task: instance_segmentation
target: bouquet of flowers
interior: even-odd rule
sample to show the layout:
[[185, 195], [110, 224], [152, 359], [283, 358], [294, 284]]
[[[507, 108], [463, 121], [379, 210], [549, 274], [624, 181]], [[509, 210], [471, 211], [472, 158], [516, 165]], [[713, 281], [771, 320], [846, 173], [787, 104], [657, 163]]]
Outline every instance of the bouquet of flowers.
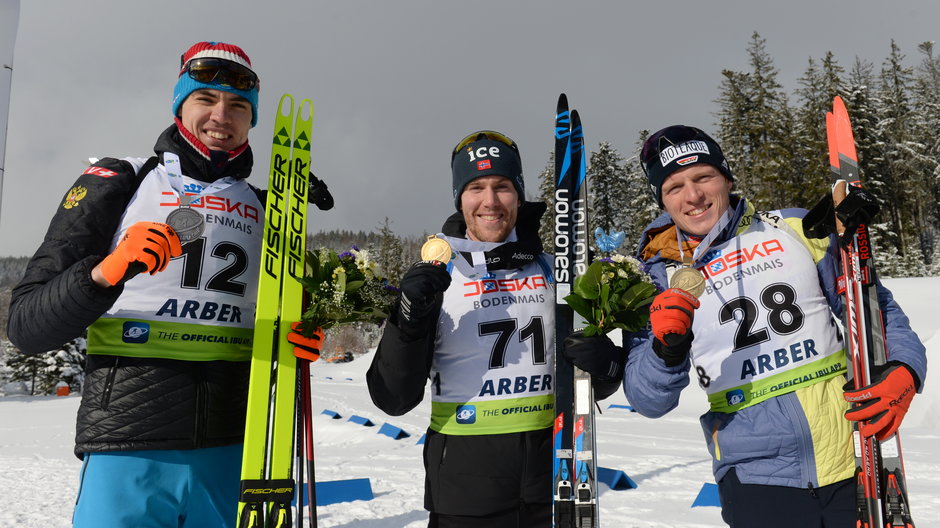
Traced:
[[306, 276], [299, 280], [311, 299], [306, 311], [302, 314], [300, 330], [305, 335], [310, 335], [319, 327], [325, 331], [331, 327], [360, 322], [380, 324], [388, 317], [390, 308], [398, 292], [377, 270], [376, 263], [370, 259], [368, 252], [353, 246], [352, 250], [338, 254], [331, 249], [323, 248], [306, 253]]
[[649, 306], [658, 291], [651, 279], [641, 268], [640, 262], [633, 258], [616, 254], [596, 260], [590, 264], [585, 273], [575, 279], [571, 294], [567, 295], [564, 299], [573, 310], [585, 318], [589, 324], [584, 330], [584, 336], [604, 334], [616, 328], [632, 332], [638, 330], [646, 325], [649, 317]]

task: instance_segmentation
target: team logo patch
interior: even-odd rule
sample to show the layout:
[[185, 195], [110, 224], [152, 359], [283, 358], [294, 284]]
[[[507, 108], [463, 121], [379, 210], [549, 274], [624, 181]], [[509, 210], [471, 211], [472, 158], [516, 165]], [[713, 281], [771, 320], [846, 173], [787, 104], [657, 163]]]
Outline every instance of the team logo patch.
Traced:
[[488, 160], [479, 160], [477, 163], [477, 170], [480, 171], [484, 170], [491, 169], [492, 165], [491, 166], [491, 161], [487, 159]]
[[693, 154], [700, 154], [711, 155], [708, 146], [704, 141], [698, 140], [693, 140], [677, 145], [670, 146], [660, 151], [660, 162], [663, 167], [676, 160]]
[[745, 402], [745, 396], [743, 391], [739, 389], [735, 389], [726, 393], [727, 402], [729, 406], [734, 406]]
[[87, 194], [88, 190], [82, 186], [76, 186], [69, 190], [62, 206], [66, 209], [70, 209], [79, 206], [78, 202], [82, 200]]
[[471, 424], [475, 423], [476, 414], [476, 410], [474, 405], [461, 405], [456, 408], [456, 420], [458, 424]]
[[683, 166], [697, 162], [699, 157], [698, 155], [694, 155], [677, 161], [677, 165]]
[[150, 327], [148, 323], [131, 321], [126, 321], [123, 325], [123, 332], [122, 339], [124, 343], [139, 344], [146, 343], [149, 338], [149, 333]]
[[117, 175], [118, 173], [114, 171], [101, 167], [93, 166], [89, 166], [82, 174], [87, 174], [99, 176], [105, 178], [109, 178]]

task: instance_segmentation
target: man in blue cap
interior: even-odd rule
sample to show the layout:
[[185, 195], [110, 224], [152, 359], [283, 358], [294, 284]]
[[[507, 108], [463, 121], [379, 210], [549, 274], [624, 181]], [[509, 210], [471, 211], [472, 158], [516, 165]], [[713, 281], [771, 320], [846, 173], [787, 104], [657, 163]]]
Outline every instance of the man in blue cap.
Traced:
[[[74, 527], [178, 527], [233, 526], [236, 519], [250, 358], [264, 213], [264, 193], [246, 182], [253, 164], [247, 133], [257, 123], [259, 82], [246, 53], [239, 46], [218, 42], [199, 42], [184, 52], [171, 106], [175, 122], [158, 137], [153, 158], [104, 158], [87, 168], [66, 195], [20, 284], [13, 290], [8, 331], [12, 342], [25, 353], [41, 353], [79, 336], [88, 328], [86, 372], [77, 422], [75, 454], [83, 459], [82, 478], [73, 519]], [[312, 177], [311, 200], [323, 209], [333, 206], [327, 187]], [[304, 350], [319, 349], [317, 341], [291, 333], [294, 344]]]

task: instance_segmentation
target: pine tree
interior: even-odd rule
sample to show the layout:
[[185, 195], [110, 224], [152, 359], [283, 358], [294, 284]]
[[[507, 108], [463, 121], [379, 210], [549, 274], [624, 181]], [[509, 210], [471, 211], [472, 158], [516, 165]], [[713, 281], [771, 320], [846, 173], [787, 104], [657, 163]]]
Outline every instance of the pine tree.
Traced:
[[937, 133], [940, 128], [940, 59], [933, 54], [934, 42], [924, 42], [917, 47], [923, 58], [916, 70], [913, 89], [913, 102], [916, 110], [912, 125], [914, 138], [920, 147], [917, 161], [922, 185], [927, 195], [918, 201], [920, 208], [920, 229], [921, 249], [928, 264], [940, 264], [940, 254], [937, 247], [940, 242], [940, 137]]
[[53, 394], [58, 383], [65, 382], [74, 390], [80, 390], [84, 380], [84, 373], [86, 342], [84, 338], [80, 337], [67, 342], [58, 349], [39, 354], [31, 355], [15, 353], [7, 357], [6, 363], [11, 381], [24, 381], [30, 386], [31, 394]]
[[890, 223], [893, 231], [897, 234], [896, 242], [902, 258], [906, 258], [909, 252], [920, 252], [920, 242], [914, 234], [918, 232], [922, 197], [925, 192], [916, 161], [922, 149], [913, 138], [912, 121], [916, 116], [911, 103], [910, 89], [913, 82], [913, 69], [902, 64], [904, 57], [896, 43], [892, 40], [890, 53], [882, 67], [878, 92], [880, 105], [877, 131], [884, 141], [883, 160], [881, 177], [885, 185], [882, 189], [882, 217]]
[[377, 241], [372, 245], [370, 245], [370, 251], [374, 256], [374, 260], [384, 275], [388, 279], [391, 284], [398, 285], [401, 278], [404, 274], [406, 264], [402, 241], [391, 229], [391, 222], [387, 216], [383, 223], [379, 228]]
[[648, 180], [639, 161], [642, 145], [650, 134], [649, 130], [641, 130], [636, 146], [636, 154], [627, 159], [624, 165], [625, 185], [627, 200], [625, 207], [627, 213], [623, 229], [627, 235], [621, 253], [633, 256], [635, 254], [640, 237], [646, 226], [662, 213], [650, 190]]
[[539, 230], [539, 237], [542, 242], [544, 251], [551, 253], [554, 247], [553, 231], [554, 229], [552, 212], [554, 204], [554, 194], [555, 190], [554, 173], [554, 153], [551, 153], [547, 165], [542, 171], [539, 176], [539, 199], [547, 204], [548, 210], [541, 220]]
[[718, 103], [720, 107], [718, 113], [720, 130], [718, 136], [724, 152], [737, 176], [739, 190], [762, 208], [785, 207], [792, 198], [792, 182], [798, 181], [798, 165], [795, 161], [794, 122], [785, 91], [777, 80], [778, 71], [766, 49], [766, 41], [755, 31], [747, 50], [750, 60], [751, 71], [747, 73], [724, 70]]
[[589, 165], [587, 169], [589, 200], [588, 208], [589, 212], [589, 221], [588, 232], [590, 237], [599, 226], [608, 234], [626, 229], [627, 217], [631, 212], [626, 208], [629, 201], [627, 178], [624, 165], [624, 158], [607, 142], [601, 142], [597, 150], [591, 153]]
[[841, 75], [844, 71], [836, 62], [831, 52], [828, 52], [819, 67], [811, 57], [807, 69], [799, 80], [800, 87], [796, 92], [800, 104], [795, 108], [796, 131], [795, 138], [798, 179], [790, 189], [793, 194], [791, 200], [792, 205], [809, 208], [828, 192], [829, 171], [828, 146], [825, 122], [825, 113], [831, 109], [833, 98], [844, 91]]

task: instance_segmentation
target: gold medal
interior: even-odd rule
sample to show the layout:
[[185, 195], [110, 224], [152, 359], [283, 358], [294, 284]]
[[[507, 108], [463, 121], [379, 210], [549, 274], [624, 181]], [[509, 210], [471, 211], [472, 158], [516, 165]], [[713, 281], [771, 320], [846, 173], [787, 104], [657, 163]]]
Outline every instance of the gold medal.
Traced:
[[421, 259], [424, 261], [434, 261], [446, 263], [451, 260], [453, 253], [450, 244], [445, 240], [434, 235], [430, 235], [427, 240], [423, 245], [421, 249]]
[[685, 290], [698, 298], [704, 293], [705, 287], [705, 279], [701, 272], [692, 267], [681, 267], [675, 271], [670, 280], [670, 287]]

